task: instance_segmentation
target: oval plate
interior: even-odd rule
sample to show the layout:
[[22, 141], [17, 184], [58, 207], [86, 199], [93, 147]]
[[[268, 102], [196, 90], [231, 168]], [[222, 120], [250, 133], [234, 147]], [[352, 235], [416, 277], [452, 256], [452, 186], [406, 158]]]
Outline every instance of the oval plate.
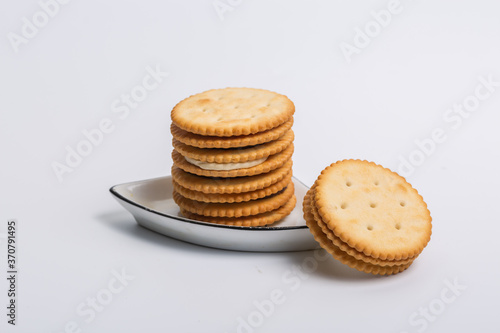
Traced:
[[110, 188], [110, 192], [119, 203], [133, 215], [138, 224], [154, 231], [176, 239], [200, 245], [228, 250], [265, 252], [298, 251], [315, 249], [320, 247], [309, 231], [302, 214], [302, 200], [309, 187], [292, 177], [295, 187], [295, 194], [297, 198], [297, 204], [294, 210], [284, 219], [267, 227], [245, 227], [221, 225], [188, 219], [180, 215], [179, 207], [175, 203], [172, 196], [173, 188], [171, 176], [164, 177], [116, 185]]

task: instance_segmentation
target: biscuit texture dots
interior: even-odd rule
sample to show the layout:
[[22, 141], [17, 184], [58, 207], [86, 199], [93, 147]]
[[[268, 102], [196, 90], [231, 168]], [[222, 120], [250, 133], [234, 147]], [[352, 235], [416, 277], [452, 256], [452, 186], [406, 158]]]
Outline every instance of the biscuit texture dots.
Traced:
[[318, 211], [322, 218], [335, 235], [357, 250], [375, 258], [395, 260], [412, 257], [421, 252], [430, 239], [431, 231], [431, 216], [426, 204], [416, 190], [402, 177], [386, 168], [371, 162], [355, 160], [346, 160], [334, 164], [326, 168], [318, 178], [315, 198]]
[[294, 105], [286, 96], [262, 89], [244, 88], [226, 88], [211, 90], [191, 96], [178, 103], [171, 112], [171, 117], [174, 124], [181, 129], [191, 133], [208, 136], [236, 136], [253, 134], [271, 129], [282, 124], [291, 118], [295, 111]]

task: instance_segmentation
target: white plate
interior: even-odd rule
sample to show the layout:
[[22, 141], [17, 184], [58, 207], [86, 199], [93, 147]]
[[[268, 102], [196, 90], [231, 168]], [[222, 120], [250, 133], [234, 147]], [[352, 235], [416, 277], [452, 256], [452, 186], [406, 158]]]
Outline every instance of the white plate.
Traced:
[[189, 219], [181, 216], [179, 209], [172, 197], [173, 184], [170, 176], [160, 178], [133, 182], [110, 187], [110, 191], [120, 204], [132, 214], [139, 225], [173, 238], [196, 244], [217, 248], [231, 250], [268, 252], [309, 250], [318, 248], [318, 244], [309, 231], [302, 216], [302, 201], [308, 187], [293, 177], [297, 205], [290, 215], [269, 227], [245, 227], [218, 225]]

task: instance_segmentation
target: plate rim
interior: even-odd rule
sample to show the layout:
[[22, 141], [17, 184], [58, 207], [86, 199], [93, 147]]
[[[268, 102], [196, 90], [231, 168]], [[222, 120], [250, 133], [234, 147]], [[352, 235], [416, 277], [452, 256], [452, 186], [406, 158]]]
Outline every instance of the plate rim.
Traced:
[[[227, 225], [218, 224], [194, 220], [186, 218], [167, 214], [147, 207], [125, 197], [118, 192], [116, 188], [122, 186], [151, 181], [167, 178], [171, 178], [171, 175], [169, 175], [147, 179], [117, 184], [110, 187], [109, 192], [116, 198], [141, 209], [154, 214], [184, 222], [204, 226], [238, 230], [261, 231], [279, 231], [303, 229], [308, 229], [307, 225], [297, 226], [269, 227], [257, 227], [253, 226], [251, 227]], [[308, 189], [311, 188], [294, 176], [292, 176], [293, 181], [296, 181]]]

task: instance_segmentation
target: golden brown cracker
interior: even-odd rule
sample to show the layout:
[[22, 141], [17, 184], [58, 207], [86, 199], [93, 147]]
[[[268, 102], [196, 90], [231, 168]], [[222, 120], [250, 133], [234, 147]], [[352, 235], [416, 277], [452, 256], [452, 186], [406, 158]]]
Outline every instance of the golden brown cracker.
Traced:
[[202, 192], [207, 194], [214, 193], [224, 194], [225, 193], [239, 193], [259, 190], [270, 186], [280, 181], [290, 173], [293, 163], [290, 158], [283, 166], [267, 173], [245, 177], [221, 178], [208, 177], [200, 176], [186, 172], [174, 165], [172, 168], [172, 176], [173, 180], [185, 188], [194, 191]]
[[184, 157], [174, 149], [172, 153], [172, 158], [175, 165], [185, 171], [196, 175], [208, 177], [235, 177], [252, 176], [272, 171], [284, 165], [292, 156], [294, 150], [294, 146], [292, 142], [283, 152], [269, 156], [263, 163], [252, 167], [232, 170], [206, 170], [201, 168], [186, 161]]
[[236, 136], [253, 134], [275, 128], [291, 118], [295, 110], [294, 104], [286, 96], [273, 92], [261, 89], [245, 88], [226, 88], [224, 89], [214, 89], [190, 96], [177, 104], [171, 112], [172, 121], [179, 128], [192, 133], [208, 136]]
[[377, 259], [388, 260], [400, 260], [414, 257], [420, 253], [430, 240], [431, 232], [431, 216], [423, 199], [413, 187], [402, 177], [386, 168], [372, 162], [357, 160], [344, 160], [333, 164], [323, 170], [316, 182], [317, 186], [315, 192], [315, 204], [323, 221], [334, 234], [349, 246], [366, 255]]
[[174, 190], [184, 197], [196, 201], [212, 203], [234, 203], [260, 199], [274, 194], [282, 190], [290, 183], [292, 176], [292, 171], [288, 171], [290, 172], [281, 180], [267, 187], [258, 190], [240, 193], [227, 193], [223, 194], [215, 193], [204, 193], [200, 191], [193, 191], [182, 186], [173, 179]]
[[311, 200], [310, 195], [311, 191], [309, 191], [304, 198], [303, 206], [304, 218], [309, 229], [316, 241], [336, 259], [352, 268], [356, 269], [363, 272], [380, 275], [389, 275], [398, 273], [403, 271], [409, 267], [412, 263], [396, 266], [381, 266], [368, 263], [356, 259], [340, 249], [332, 243], [317, 224], [311, 212]]
[[201, 162], [214, 163], [241, 163], [266, 158], [271, 155], [277, 154], [285, 149], [293, 142], [294, 134], [292, 130], [290, 130], [278, 139], [273, 141], [254, 146], [239, 148], [229, 148], [225, 149], [213, 148], [200, 148], [187, 145], [179, 141], [174, 138], [172, 142], [174, 149], [182, 155], [196, 160]]
[[361, 260], [368, 263], [383, 266], [387, 266], [404, 265], [412, 262], [415, 258], [415, 257], [399, 260], [385, 260], [373, 258], [362, 253], [351, 247], [335, 235], [322, 220], [317, 210], [316, 206], [314, 202], [315, 192], [315, 184], [311, 189], [310, 198], [311, 202], [310, 206], [311, 212], [317, 224], [322, 230], [325, 235], [331, 240], [333, 244], [346, 253], [351, 256], [358, 260]]
[[173, 123], [171, 125], [171, 131], [173, 138], [187, 145], [200, 148], [235, 148], [252, 146], [276, 140], [283, 136], [288, 130], [290, 130], [294, 121], [292, 116], [288, 121], [276, 127], [266, 131], [248, 135], [226, 137], [208, 136], [204, 136], [188, 132], [181, 129]]
[[181, 210], [182, 215], [190, 219], [195, 220], [219, 224], [235, 226], [254, 227], [268, 226], [269, 225], [279, 221], [291, 213], [296, 205], [296, 198], [294, 194], [285, 204], [277, 209], [264, 213], [242, 217], [213, 217], [194, 214], [182, 209]]
[[245, 202], [235, 203], [208, 203], [200, 202], [185, 198], [175, 191], [173, 197], [178, 206], [185, 210], [195, 214], [216, 217], [236, 217], [255, 215], [267, 212], [278, 208], [285, 204], [294, 194], [294, 185], [291, 181], [286, 188], [276, 194], [260, 199]]

